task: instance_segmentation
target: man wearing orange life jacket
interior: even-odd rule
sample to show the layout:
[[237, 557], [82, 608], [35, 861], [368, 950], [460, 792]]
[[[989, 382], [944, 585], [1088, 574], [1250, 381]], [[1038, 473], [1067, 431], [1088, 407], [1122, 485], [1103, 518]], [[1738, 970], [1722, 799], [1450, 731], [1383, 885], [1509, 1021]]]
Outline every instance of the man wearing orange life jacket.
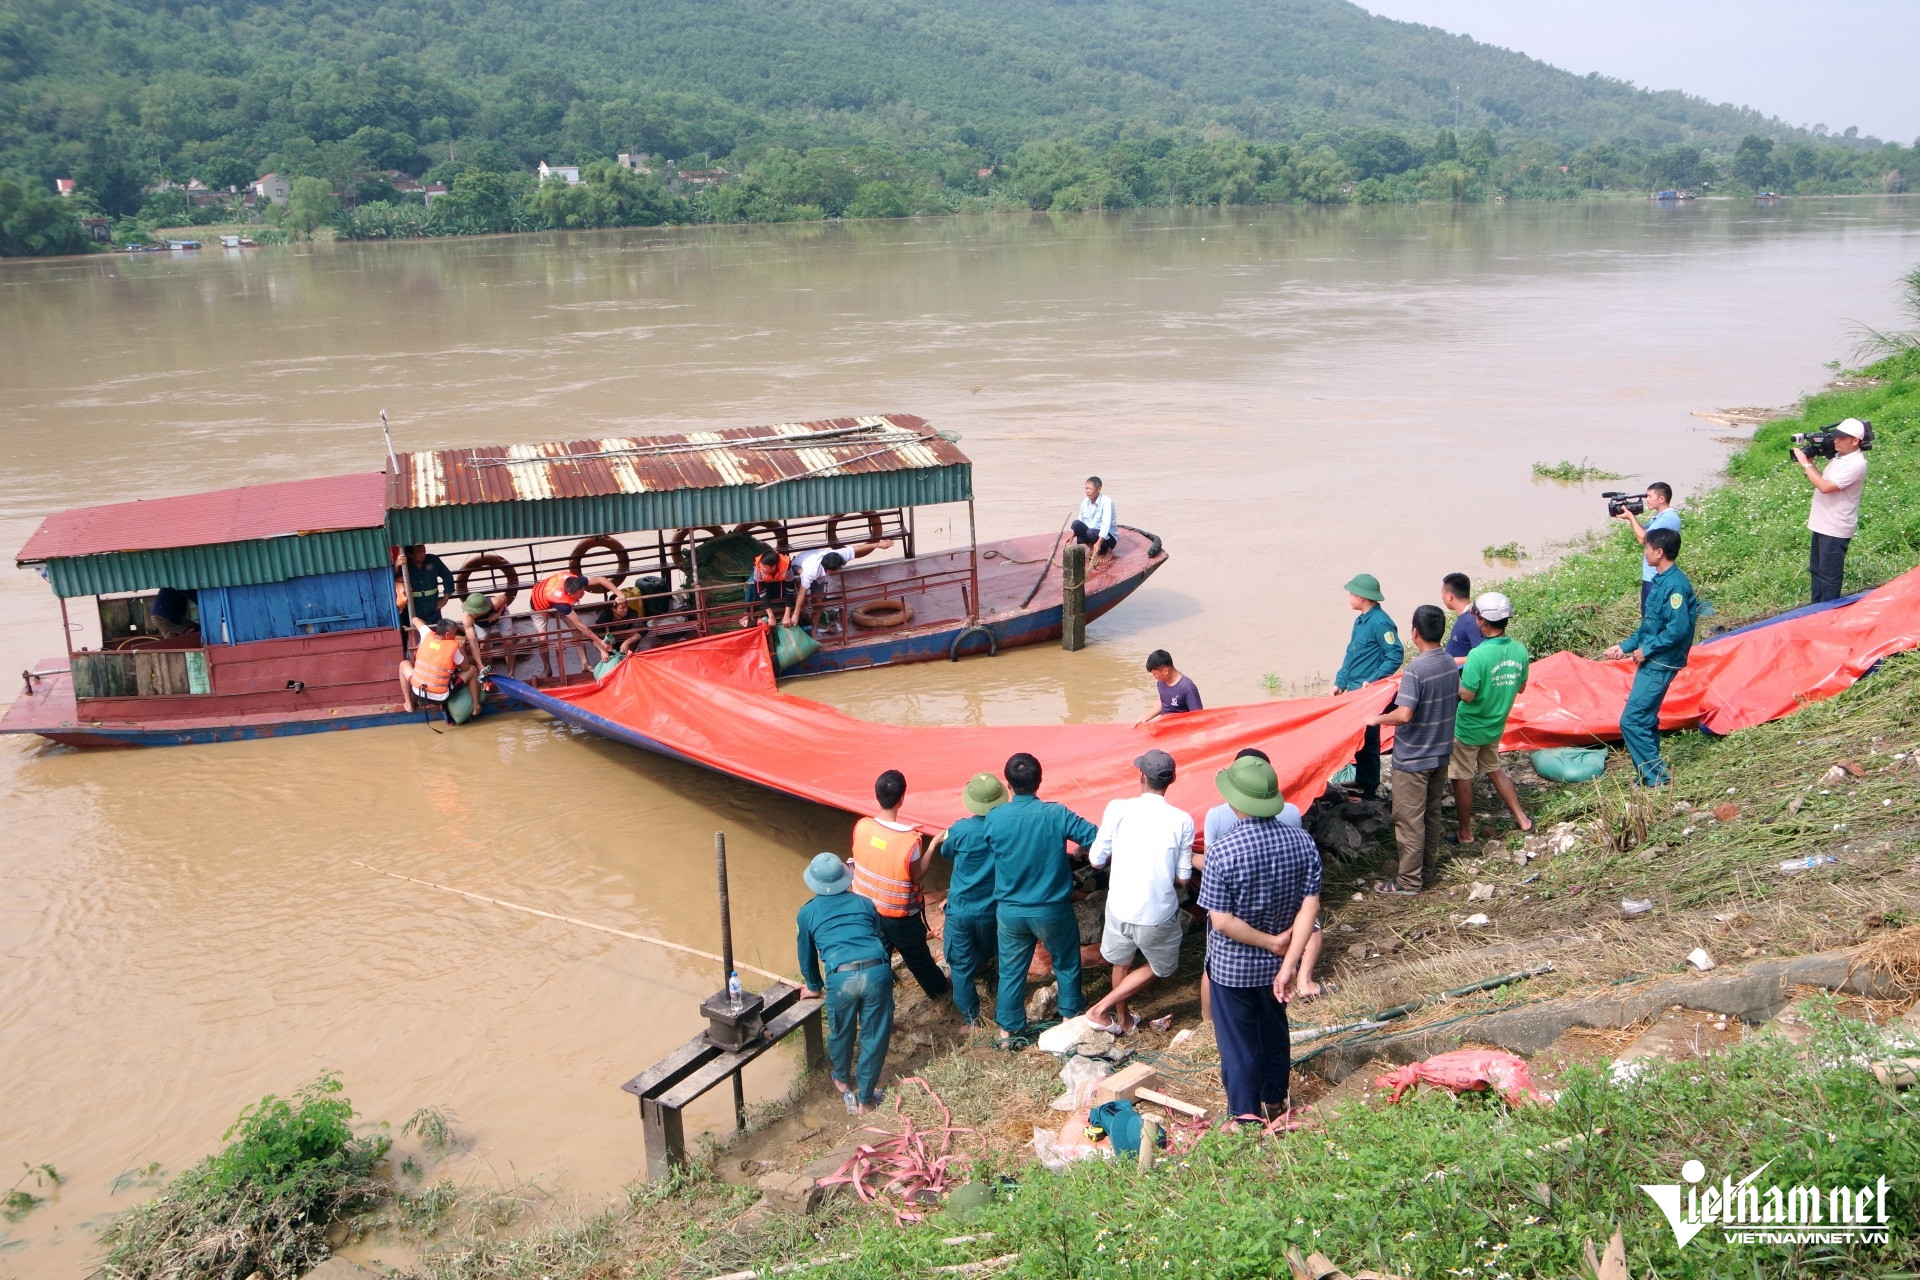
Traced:
[[[559, 632], [563, 627], [570, 628], [584, 641], [580, 651], [583, 664], [590, 669], [594, 664], [587, 652], [589, 645], [604, 660], [612, 656], [611, 651], [576, 612], [576, 607], [589, 589], [611, 596], [617, 595], [619, 586], [601, 577], [585, 578], [566, 570], [545, 577], [534, 585], [530, 598], [536, 630], [542, 632]], [[564, 673], [549, 671], [550, 676]]]
[[905, 777], [898, 770], [888, 770], [875, 781], [875, 793], [881, 814], [859, 820], [853, 834], [853, 892], [871, 900], [879, 914], [881, 933], [891, 951], [898, 951], [930, 1000], [947, 996], [951, 985], [929, 951], [920, 883], [930, 862], [917, 829], [899, 821], [898, 811], [906, 789]]
[[761, 553], [757, 559], [746, 587], [747, 616], [742, 625], [746, 627], [754, 625], [754, 611], [762, 608], [767, 626], [777, 625], [783, 612], [795, 602], [796, 582], [791, 556], [774, 550]]
[[419, 636], [413, 659], [399, 662], [399, 677], [403, 692], [403, 704], [408, 712], [416, 710], [415, 699], [444, 704], [451, 694], [457, 676], [468, 684], [476, 709], [479, 704], [478, 667], [467, 663], [467, 652], [459, 629], [453, 621], [444, 618], [431, 625], [417, 618], [413, 622]]

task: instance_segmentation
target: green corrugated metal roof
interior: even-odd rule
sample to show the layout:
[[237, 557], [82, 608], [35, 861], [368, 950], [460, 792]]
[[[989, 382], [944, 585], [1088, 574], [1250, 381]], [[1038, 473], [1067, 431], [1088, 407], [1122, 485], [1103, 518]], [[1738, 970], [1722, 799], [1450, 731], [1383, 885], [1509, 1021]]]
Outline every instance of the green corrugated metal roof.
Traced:
[[45, 561], [47, 576], [57, 596], [70, 597], [170, 587], [185, 589], [270, 583], [314, 575], [380, 567], [388, 563], [389, 536], [382, 527], [153, 550], [52, 558]]
[[390, 542], [397, 544], [500, 541], [533, 538], [552, 538], [835, 515], [844, 513], [962, 501], [972, 498], [970, 463], [943, 466], [799, 478], [765, 489], [736, 485], [524, 501], [399, 508], [388, 511]]

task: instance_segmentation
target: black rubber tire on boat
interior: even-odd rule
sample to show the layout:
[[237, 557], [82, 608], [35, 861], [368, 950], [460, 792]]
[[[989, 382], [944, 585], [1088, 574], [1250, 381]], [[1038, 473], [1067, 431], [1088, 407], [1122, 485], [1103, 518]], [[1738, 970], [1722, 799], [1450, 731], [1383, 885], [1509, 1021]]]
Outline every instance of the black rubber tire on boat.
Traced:
[[573, 576], [584, 578], [591, 576], [583, 571], [583, 562], [587, 554], [596, 548], [601, 548], [611, 551], [616, 557], [617, 571], [611, 575], [605, 574], [598, 575], [618, 586], [628, 577], [630, 564], [627, 548], [612, 536], [602, 535], [584, 539], [575, 546], [570, 557], [569, 570]]
[[855, 625], [868, 630], [896, 629], [910, 623], [914, 616], [912, 608], [905, 600], [885, 598], [849, 609], [849, 618]]
[[510, 607], [517, 597], [520, 586], [518, 575], [512, 563], [503, 557], [489, 554], [473, 557], [463, 565], [456, 575], [456, 594], [463, 598], [472, 592], [471, 581], [475, 574], [486, 569], [492, 569], [498, 572], [504, 580], [505, 607]]
[[1120, 526], [1149, 539], [1149, 545], [1147, 553], [1149, 558], [1157, 557], [1162, 553], [1163, 547], [1162, 541], [1158, 535], [1149, 532], [1132, 526]]
[[980, 624], [975, 624], [964, 629], [954, 638], [949, 647], [949, 661], [959, 662], [961, 656], [960, 649], [968, 638], [977, 634], [986, 636], [989, 642], [988, 657], [997, 656], [997, 636], [991, 628]]

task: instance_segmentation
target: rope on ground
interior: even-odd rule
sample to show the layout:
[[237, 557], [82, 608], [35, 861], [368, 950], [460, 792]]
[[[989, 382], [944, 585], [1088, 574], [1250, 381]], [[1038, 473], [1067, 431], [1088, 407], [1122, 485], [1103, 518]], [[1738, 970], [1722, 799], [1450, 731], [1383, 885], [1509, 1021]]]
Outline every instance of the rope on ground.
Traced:
[[[659, 938], [618, 929], [593, 922], [559, 914], [380, 868], [349, 857], [350, 863], [381, 875], [436, 889], [488, 904], [617, 936], [650, 944], [719, 963], [725, 963], [722, 956]], [[788, 977], [736, 960], [736, 968], [783, 983], [791, 981]]]
[[[938, 1200], [959, 1178], [949, 1171], [955, 1166], [972, 1165], [973, 1156], [952, 1151], [954, 1136], [974, 1131], [953, 1125], [951, 1110], [924, 1079], [915, 1076], [902, 1078], [896, 1087], [895, 1111], [903, 1127], [898, 1135], [870, 1128], [866, 1131], [880, 1135], [881, 1142], [860, 1145], [835, 1174], [817, 1180], [822, 1187], [849, 1185], [863, 1203], [885, 1205], [893, 1209], [897, 1224], [917, 1222], [926, 1216], [925, 1204]], [[944, 1124], [934, 1129], [919, 1132], [906, 1114], [897, 1088], [917, 1084], [941, 1110]], [[938, 1148], [930, 1152], [927, 1138], [938, 1136]]]

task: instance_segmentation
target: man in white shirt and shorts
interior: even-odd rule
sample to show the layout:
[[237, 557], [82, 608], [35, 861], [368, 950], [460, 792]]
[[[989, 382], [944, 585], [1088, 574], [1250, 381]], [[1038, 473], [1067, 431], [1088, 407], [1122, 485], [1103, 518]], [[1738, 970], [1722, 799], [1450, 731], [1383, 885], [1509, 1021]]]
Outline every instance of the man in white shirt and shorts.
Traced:
[[1859, 507], [1868, 465], [1862, 450], [1863, 440], [1870, 440], [1870, 425], [1850, 417], [1832, 427], [1834, 453], [1823, 471], [1815, 467], [1801, 448], [1793, 448], [1792, 455], [1816, 490], [1807, 524], [1811, 533], [1810, 568], [1812, 603], [1837, 600], [1842, 593], [1845, 556], [1857, 529]]
[[[1123, 1035], [1139, 1024], [1128, 1012], [1127, 1000], [1155, 978], [1171, 978], [1177, 970], [1183, 933], [1179, 906], [1180, 890], [1192, 877], [1194, 826], [1191, 816], [1170, 804], [1163, 795], [1175, 776], [1175, 761], [1166, 751], [1150, 750], [1134, 760], [1143, 784], [1140, 796], [1111, 802], [1107, 807], [1089, 857], [1093, 866], [1111, 867], [1100, 955], [1113, 967], [1111, 992], [1087, 1012], [1093, 1027]], [[1143, 954], [1145, 966], [1136, 965]]]

